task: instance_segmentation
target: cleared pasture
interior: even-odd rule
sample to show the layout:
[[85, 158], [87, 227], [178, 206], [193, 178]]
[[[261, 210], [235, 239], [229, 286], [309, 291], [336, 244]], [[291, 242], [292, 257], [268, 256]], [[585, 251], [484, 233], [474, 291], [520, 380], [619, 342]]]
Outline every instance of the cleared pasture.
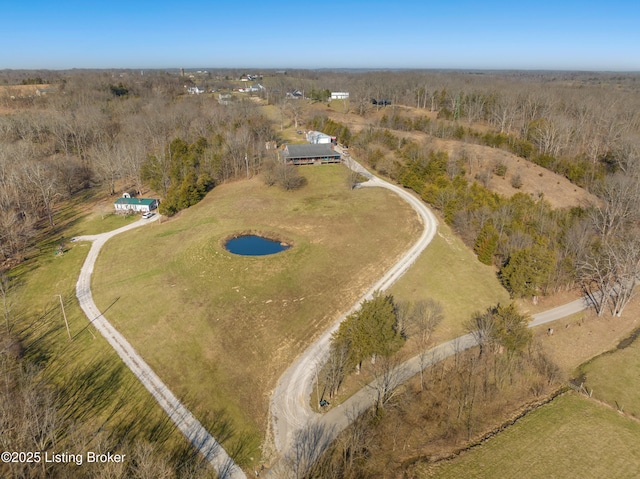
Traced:
[[443, 305], [444, 319], [434, 335], [434, 343], [450, 339], [466, 333], [464, 323], [476, 311], [483, 311], [487, 308], [498, 303], [506, 304], [510, 302], [509, 295], [499, 282], [494, 268], [480, 263], [473, 252], [466, 247], [459, 237], [454, 235], [450, 228], [441, 219], [437, 234], [432, 242], [415, 264], [390, 290], [396, 299], [403, 300], [435, 299]]
[[[89, 249], [88, 243], [66, 243], [64, 254], [55, 254], [61, 241], [59, 236], [54, 240], [40, 241], [27, 260], [11, 271], [13, 289], [9, 298], [10, 314], [8, 321], [11, 332], [21, 339], [25, 357], [33, 366], [38, 375], [42, 375], [55, 386], [55, 392], [59, 406], [59, 417], [67, 428], [71, 421], [88, 439], [87, 448], [96, 448], [106, 440], [113, 443], [143, 439], [152, 441], [157, 448], [171, 454], [189, 450], [189, 446], [148, 392], [123, 363], [110, 346], [91, 325], [81, 310], [75, 296], [75, 285], [79, 271]], [[69, 432], [60, 423], [59, 439], [64, 440]], [[61, 235], [67, 237], [76, 231], [62, 228]], [[63, 306], [69, 326], [69, 334], [66, 328], [63, 313]], [[79, 225], [85, 219], [81, 216], [73, 216]], [[106, 430], [118, 437], [105, 438]], [[65, 210], [61, 214], [73, 214]], [[247, 458], [239, 457], [245, 463]]]
[[636, 478], [640, 469], [640, 451], [637, 446], [640, 429], [640, 424], [586, 398], [573, 393], [566, 393], [526, 416], [511, 427], [477, 447], [461, 454], [457, 458], [432, 465], [415, 466], [416, 477], [421, 478], [491, 479], [516, 478], [540, 479], [578, 477], [583, 479], [616, 478]]
[[621, 349], [617, 349], [597, 357], [580, 368], [582, 374], [585, 381], [585, 387], [591, 392], [593, 397], [606, 403], [611, 407], [638, 418], [640, 417], [640, 396], [638, 392], [640, 385], [640, 343], [637, 339], [629, 345]]
[[[267, 426], [268, 399], [279, 375], [295, 357], [344, 310], [411, 245], [421, 228], [416, 214], [400, 198], [382, 189], [351, 190], [347, 186], [347, 170], [341, 165], [302, 168], [309, 184], [295, 193], [265, 186], [259, 178], [218, 186], [199, 204], [168, 220], [115, 237], [106, 245], [96, 265], [92, 289], [97, 305], [179, 397], [209, 411], [226, 410], [235, 429], [262, 439]], [[222, 247], [225, 237], [247, 231], [262, 233], [294, 245], [288, 251], [267, 257], [243, 257], [230, 254]]]

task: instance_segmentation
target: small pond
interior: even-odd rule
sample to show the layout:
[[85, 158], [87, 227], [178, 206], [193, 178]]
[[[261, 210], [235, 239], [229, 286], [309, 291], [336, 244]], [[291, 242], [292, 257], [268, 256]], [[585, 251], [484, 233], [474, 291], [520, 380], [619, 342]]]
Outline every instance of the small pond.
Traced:
[[274, 240], [255, 235], [243, 235], [231, 239], [226, 242], [224, 246], [230, 252], [238, 255], [251, 256], [261, 256], [273, 254], [281, 252], [289, 248], [291, 245]]

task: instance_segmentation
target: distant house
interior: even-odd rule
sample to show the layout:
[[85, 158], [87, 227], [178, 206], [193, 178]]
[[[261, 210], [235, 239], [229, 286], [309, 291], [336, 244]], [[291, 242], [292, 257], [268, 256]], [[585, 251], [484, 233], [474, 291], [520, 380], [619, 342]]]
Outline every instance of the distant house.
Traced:
[[160, 200], [145, 198], [133, 198], [124, 196], [117, 199], [114, 203], [115, 212], [125, 213], [136, 212], [148, 212], [157, 209]]
[[200, 94], [205, 92], [205, 90], [200, 88], [196, 86], [192, 86], [187, 88], [188, 93], [193, 95], [194, 94]]
[[331, 92], [331, 100], [340, 100], [349, 99], [349, 92]]
[[288, 145], [280, 152], [280, 156], [285, 163], [296, 165], [313, 164], [338, 163], [341, 162], [341, 155], [326, 144], [310, 144], [308, 145]]
[[224, 105], [228, 105], [233, 101], [233, 97], [232, 94], [228, 93], [219, 93], [218, 98], [218, 100], [219, 104]]
[[41, 88], [37, 88], [36, 91], [36, 95], [39, 96], [44, 96], [52, 94], [57, 94], [60, 90], [56, 87], [45, 87]]
[[294, 99], [298, 99], [303, 98], [303, 94], [300, 90], [296, 89], [292, 90], [291, 90], [286, 93], [286, 97], [289, 98]]
[[245, 82], [247, 81], [251, 81], [262, 80], [262, 74], [245, 74], [241, 75], [240, 80]]
[[258, 83], [259, 84], [252, 85], [248, 87], [244, 88], [239, 88], [238, 91], [241, 92], [249, 92], [247, 93], [253, 92], [257, 92], [261, 91], [265, 89], [262, 85]]

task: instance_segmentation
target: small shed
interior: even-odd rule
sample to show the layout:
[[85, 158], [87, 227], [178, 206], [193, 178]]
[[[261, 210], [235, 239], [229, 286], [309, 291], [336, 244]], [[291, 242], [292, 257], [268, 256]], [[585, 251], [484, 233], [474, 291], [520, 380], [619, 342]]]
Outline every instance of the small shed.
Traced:
[[341, 155], [326, 144], [310, 144], [308, 145], [287, 145], [280, 155], [283, 160], [287, 163], [297, 165], [310, 164], [341, 163]]
[[331, 99], [334, 100], [344, 100], [349, 99], [349, 92], [331, 92]]
[[334, 143], [335, 137], [326, 134], [318, 131], [309, 131], [306, 135], [307, 141], [312, 144], [329, 144]]
[[131, 212], [148, 212], [157, 209], [159, 203], [158, 199], [122, 197], [117, 199], [114, 203], [115, 211], [124, 213]]

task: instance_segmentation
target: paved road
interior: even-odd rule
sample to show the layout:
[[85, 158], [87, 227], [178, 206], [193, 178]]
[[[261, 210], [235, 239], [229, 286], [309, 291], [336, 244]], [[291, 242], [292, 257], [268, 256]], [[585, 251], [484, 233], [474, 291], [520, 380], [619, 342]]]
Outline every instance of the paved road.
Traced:
[[433, 239], [437, 230], [437, 219], [424, 203], [406, 190], [373, 176], [354, 160], [347, 162], [349, 167], [371, 179], [361, 185], [363, 187], [381, 187], [391, 190], [409, 203], [419, 216], [424, 226], [423, 232], [418, 240], [393, 267], [388, 270], [357, 302], [350, 310], [346, 312], [291, 365], [280, 378], [273, 394], [270, 406], [272, 432], [276, 448], [280, 453], [284, 453], [292, 445], [295, 435], [313, 420], [317, 420], [320, 415], [310, 409], [309, 400], [316, 374], [326, 361], [329, 352], [331, 335], [347, 316], [358, 309], [363, 300], [370, 299], [376, 290], [386, 290], [406, 272]]
[[[377, 398], [378, 389], [374, 380], [339, 406], [332, 409], [323, 415], [316, 414], [311, 420], [313, 425], [323, 432], [323, 446], [327, 446], [360, 415], [375, 405]], [[429, 367], [459, 352], [466, 350], [477, 345], [476, 339], [469, 333], [436, 346], [421, 356], [416, 356], [399, 365], [391, 376], [395, 377], [394, 386], [398, 386], [419, 373], [421, 369]], [[587, 298], [584, 297], [544, 312], [533, 315], [528, 327], [531, 328], [555, 321], [579, 312], [591, 306]], [[308, 403], [311, 397], [306, 397]]]
[[174, 423], [195, 448], [199, 450], [213, 467], [221, 478], [246, 479], [246, 475], [233, 461], [222, 447], [183, 404], [179, 401], [123, 336], [110, 324], [94, 303], [90, 289], [91, 277], [97, 257], [103, 245], [112, 237], [123, 232], [145, 225], [158, 219], [160, 215], [156, 215], [150, 219], [143, 219], [121, 228], [104, 234], [76, 237], [71, 241], [92, 241], [92, 246], [81, 270], [76, 286], [76, 294], [82, 309], [90, 321], [105, 338], [125, 363], [153, 396]]
[[533, 321], [530, 322], [529, 327], [533, 327], [551, 322], [572, 315], [590, 307], [592, 304], [587, 297], [583, 297], [576, 300], [546, 311], [533, 315]]

